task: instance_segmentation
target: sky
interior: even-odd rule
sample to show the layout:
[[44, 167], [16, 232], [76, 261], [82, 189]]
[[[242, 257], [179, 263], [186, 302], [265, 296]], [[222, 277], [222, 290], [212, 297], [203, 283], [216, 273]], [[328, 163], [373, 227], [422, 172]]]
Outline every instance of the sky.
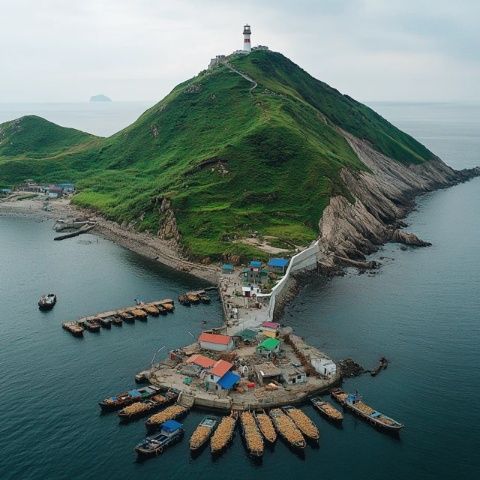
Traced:
[[143, 101], [160, 100], [179, 83], [194, 76], [208, 65], [210, 58], [242, 47], [242, 26], [248, 22], [252, 28], [252, 45], [261, 44], [284, 54], [311, 74], [343, 92], [361, 101], [480, 101], [480, 0], [240, 0], [80, 0], [0, 0], [0, 102], [85, 102], [94, 94], [106, 94], [115, 101]]

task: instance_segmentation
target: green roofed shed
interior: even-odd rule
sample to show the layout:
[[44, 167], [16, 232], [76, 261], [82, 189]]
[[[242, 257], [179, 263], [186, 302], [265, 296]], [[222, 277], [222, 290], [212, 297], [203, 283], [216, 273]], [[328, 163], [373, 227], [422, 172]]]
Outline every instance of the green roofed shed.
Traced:
[[249, 329], [245, 329], [234, 335], [241, 337], [242, 340], [246, 342], [250, 342], [254, 340], [255, 340], [256, 336], [257, 336], [257, 332], [253, 330]]
[[268, 338], [258, 345], [258, 349], [263, 349], [271, 352], [277, 350], [279, 346], [280, 342], [280, 340], [273, 338]]

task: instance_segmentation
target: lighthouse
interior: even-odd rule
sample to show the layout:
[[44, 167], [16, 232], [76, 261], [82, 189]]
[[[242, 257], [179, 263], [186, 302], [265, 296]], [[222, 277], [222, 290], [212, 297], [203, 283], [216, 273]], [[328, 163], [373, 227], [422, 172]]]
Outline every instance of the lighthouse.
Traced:
[[243, 44], [243, 51], [247, 53], [251, 52], [251, 45], [250, 38], [251, 32], [250, 25], [246, 24], [247, 25], [244, 25], [243, 35], [244, 39]]

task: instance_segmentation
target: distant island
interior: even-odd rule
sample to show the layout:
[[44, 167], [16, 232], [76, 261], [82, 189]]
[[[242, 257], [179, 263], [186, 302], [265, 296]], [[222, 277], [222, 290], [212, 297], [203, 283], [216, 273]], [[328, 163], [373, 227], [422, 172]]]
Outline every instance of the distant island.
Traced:
[[112, 100], [108, 97], [106, 95], [100, 94], [99, 95], [95, 95], [90, 98], [90, 102], [112, 102]]

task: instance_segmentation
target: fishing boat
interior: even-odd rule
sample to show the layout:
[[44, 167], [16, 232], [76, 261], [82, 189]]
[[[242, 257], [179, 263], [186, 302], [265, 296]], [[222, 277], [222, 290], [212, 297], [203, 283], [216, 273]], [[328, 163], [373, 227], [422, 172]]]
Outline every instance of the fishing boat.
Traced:
[[142, 320], [146, 320], [147, 318], [147, 314], [143, 309], [139, 308], [135, 308], [130, 311], [131, 314], [135, 316], [134, 317], [139, 319]]
[[287, 415], [279, 408], [275, 408], [269, 412], [270, 416], [277, 431], [284, 440], [291, 446], [297, 449], [304, 449], [306, 445], [305, 440], [301, 432], [296, 425], [292, 419]]
[[220, 454], [225, 448], [229, 445], [233, 438], [238, 415], [232, 412], [231, 415], [223, 417], [211, 438], [210, 444], [211, 452], [214, 455]]
[[184, 305], [185, 306], [190, 306], [190, 301], [187, 296], [186, 294], [181, 294], [183, 295], [179, 295], [178, 299], [180, 304]]
[[204, 304], [210, 304], [211, 302], [211, 300], [208, 294], [204, 293], [200, 293], [199, 295], [200, 301]]
[[101, 409], [107, 411], [111, 411], [119, 409], [131, 404], [132, 403], [148, 399], [159, 393], [160, 389], [157, 387], [150, 385], [141, 388], [129, 390], [129, 391], [121, 393], [115, 396], [108, 397], [99, 403]]
[[140, 457], [150, 457], [160, 455], [168, 447], [180, 441], [184, 435], [183, 425], [175, 420], [168, 420], [161, 425], [160, 432], [152, 436], [148, 436], [140, 443], [135, 448], [135, 450]]
[[337, 388], [331, 391], [331, 396], [348, 409], [352, 411], [360, 417], [366, 420], [374, 426], [387, 431], [394, 432], [399, 432], [403, 427], [403, 425], [395, 420], [375, 410], [363, 402], [362, 397], [357, 393], [351, 394], [344, 391], [339, 388]]
[[295, 407], [291, 406], [286, 406], [282, 408], [286, 414], [293, 420], [295, 424], [304, 436], [309, 439], [315, 441], [319, 441], [320, 433], [318, 428], [312, 420], [301, 410]]
[[200, 297], [198, 293], [193, 292], [189, 292], [186, 294], [188, 301], [192, 304], [198, 304], [200, 301]]
[[72, 334], [73, 336], [82, 337], [83, 337], [84, 328], [76, 322], [72, 321], [71, 322], [67, 322], [63, 323], [62, 328], [66, 330]]
[[101, 327], [100, 323], [97, 319], [93, 318], [95, 319], [88, 319], [84, 321], [85, 328], [89, 331], [92, 332], [99, 332]]
[[149, 315], [154, 316], [158, 316], [160, 313], [159, 309], [156, 306], [152, 305], [145, 305], [141, 308]]
[[218, 418], [214, 416], [205, 416], [195, 430], [190, 438], [190, 450], [193, 452], [197, 451], [205, 445], [215, 430], [218, 423]]
[[245, 443], [248, 452], [251, 456], [259, 458], [263, 456], [264, 450], [264, 445], [263, 438], [257, 426], [257, 424], [253, 415], [250, 411], [243, 411], [240, 416], [240, 421], [242, 433]]
[[132, 313], [128, 311], [123, 311], [125, 312], [119, 312], [118, 315], [119, 316], [121, 317], [123, 321], [130, 323], [132, 323], [135, 321], [135, 317]]
[[160, 305], [169, 313], [173, 313], [173, 312], [175, 308], [174, 301], [170, 299], [164, 299]]
[[153, 396], [149, 399], [142, 401], [133, 403], [125, 407], [119, 411], [118, 415], [122, 421], [127, 421], [139, 418], [152, 412], [168, 405], [176, 401], [179, 395], [178, 391], [170, 389], [164, 394], [158, 394]]
[[314, 407], [323, 415], [328, 419], [334, 422], [342, 422], [343, 418], [343, 414], [338, 410], [332, 406], [329, 402], [324, 401], [318, 397], [312, 397], [311, 401]]
[[169, 420], [174, 420], [180, 418], [188, 413], [189, 409], [181, 405], [177, 404], [169, 406], [160, 412], [155, 414], [148, 418], [145, 424], [148, 431], [152, 431], [157, 429], [160, 425]]
[[255, 419], [257, 423], [259, 429], [266, 441], [271, 444], [274, 444], [277, 438], [277, 433], [271, 419], [265, 411], [261, 410], [253, 413]]
[[39, 300], [38, 302], [38, 306], [40, 310], [51, 310], [55, 305], [57, 301], [57, 298], [55, 294], [49, 293], [51, 294], [42, 295]]
[[166, 309], [164, 305], [158, 305], [157, 307], [160, 315], [166, 315], [168, 314], [168, 310]]
[[123, 319], [118, 315], [112, 315], [112, 316], [108, 318], [110, 318], [113, 325], [118, 326], [123, 326]]
[[103, 328], [107, 328], [110, 329], [112, 324], [112, 321], [110, 317], [101, 317], [103, 318], [98, 318], [98, 320], [100, 324]]

